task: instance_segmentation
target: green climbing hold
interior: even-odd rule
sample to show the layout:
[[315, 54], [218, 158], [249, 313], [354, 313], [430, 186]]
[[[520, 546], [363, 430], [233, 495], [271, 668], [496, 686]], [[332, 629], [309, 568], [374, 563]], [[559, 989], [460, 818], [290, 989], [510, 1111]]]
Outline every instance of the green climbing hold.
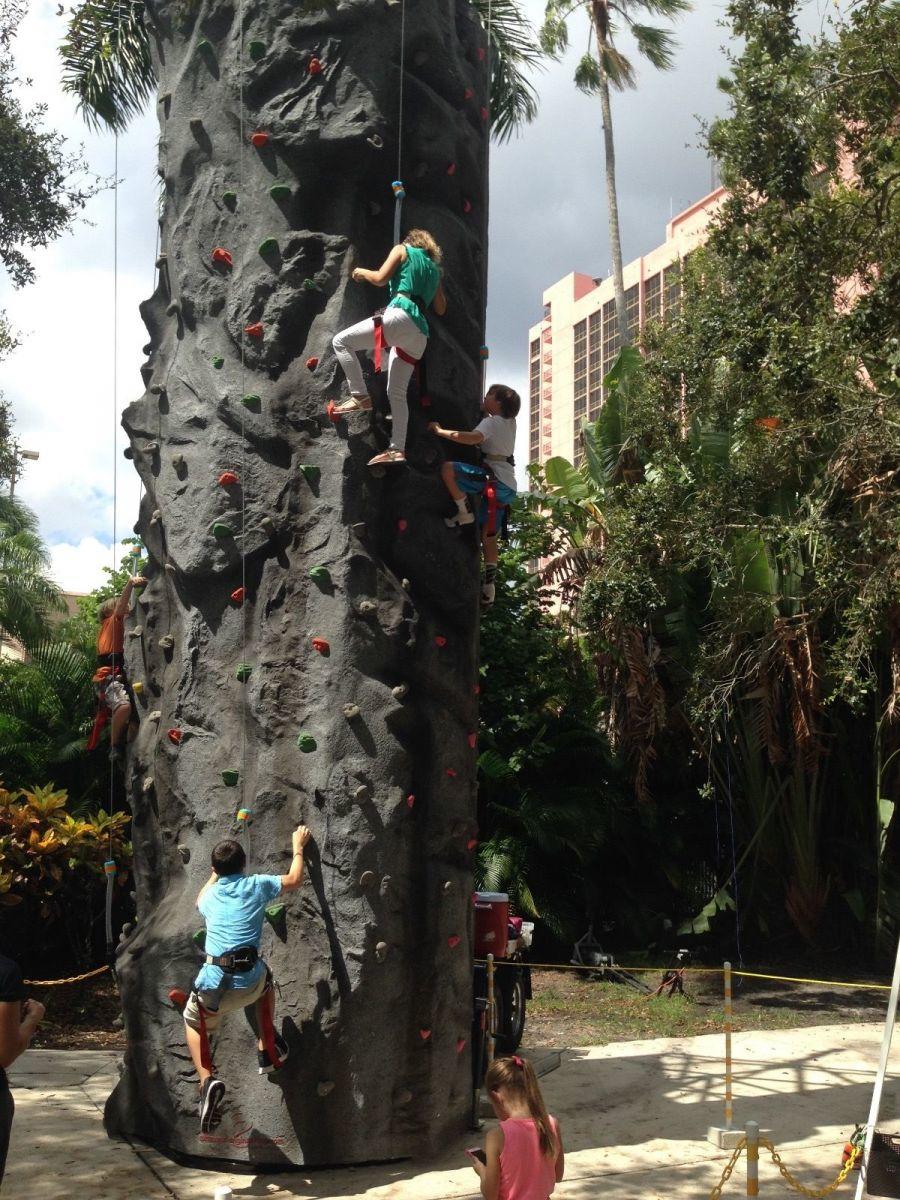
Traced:
[[317, 748], [317, 743], [314, 737], [307, 733], [301, 733], [297, 739], [297, 745], [300, 750], [305, 753], [314, 752]]
[[206, 933], [206, 928], [200, 928], [192, 935], [192, 939], [196, 945], [202, 948], [205, 947]]
[[250, 677], [252, 670], [251, 664], [241, 663], [237, 667], [235, 673], [235, 678], [241, 682], [246, 682]]
[[246, 408], [252, 412], [259, 413], [261, 410], [261, 397], [257, 395], [246, 395], [242, 397], [242, 403]]
[[290, 186], [286, 184], [279, 183], [272, 186], [269, 190], [270, 197], [276, 201], [282, 201], [290, 198], [292, 190]]
[[259, 254], [264, 257], [276, 254], [279, 250], [279, 246], [277, 240], [273, 237], [268, 237], [259, 245]]
[[258, 61], [266, 55], [266, 47], [263, 42], [256, 40], [251, 40], [247, 46], [247, 52], [252, 61]]
[[234, 531], [231, 526], [223, 522], [215, 522], [212, 527], [212, 532], [215, 537], [220, 538], [234, 538]]
[[321, 471], [319, 467], [311, 464], [302, 464], [299, 469], [311, 487], [314, 486], [319, 482], [321, 475]]
[[219, 370], [223, 368], [225, 361], [224, 357], [220, 356], [217, 356], [212, 359], [212, 364], [215, 369]]
[[227, 206], [232, 206], [236, 205], [238, 197], [236, 192], [228, 190], [222, 194], [222, 201]]
[[222, 771], [222, 779], [225, 785], [229, 787], [237, 786], [239, 779], [239, 771], [232, 769], [227, 769]]
[[303, 280], [302, 285], [303, 289], [308, 291], [317, 290], [318, 285], [314, 279], [308, 277]]
[[282, 919], [285, 913], [285, 904], [274, 904], [266, 907], [265, 912], [266, 919], [274, 924]]
[[309, 577], [318, 584], [327, 585], [331, 583], [331, 579], [329, 571], [323, 566], [316, 566], [309, 571]]
[[211, 52], [212, 50], [212, 44], [206, 39], [200, 39], [197, 43], [196, 47], [198, 52], [202, 53]]

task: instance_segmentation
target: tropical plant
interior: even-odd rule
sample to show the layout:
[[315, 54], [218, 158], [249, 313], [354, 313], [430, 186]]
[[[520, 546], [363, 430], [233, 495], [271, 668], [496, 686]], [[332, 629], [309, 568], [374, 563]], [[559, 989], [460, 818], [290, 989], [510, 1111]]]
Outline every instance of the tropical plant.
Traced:
[[[60, 51], [63, 67], [63, 88], [75, 96], [79, 109], [90, 126], [121, 132], [145, 108], [155, 86], [144, 0], [86, 0], [73, 13]], [[516, 130], [535, 119], [538, 106], [537, 93], [527, 74], [539, 66], [542, 54], [529, 23], [516, 0], [470, 0], [490, 33], [490, 95], [492, 136], [500, 142], [507, 140]], [[324, 6], [320, 0], [310, 0], [306, 7], [311, 11]]]
[[603, 128], [609, 240], [613, 264], [613, 275], [620, 345], [627, 345], [631, 337], [627, 321], [616, 178], [616, 165], [610, 89], [621, 91], [637, 86], [635, 66], [616, 44], [617, 34], [627, 30], [634, 39], [639, 54], [658, 70], [669, 70], [673, 64], [675, 42], [668, 30], [642, 23], [645, 16], [674, 19], [691, 8], [690, 0], [547, 0], [544, 23], [541, 32], [541, 45], [548, 54], [557, 57], [567, 48], [569, 41], [568, 22], [577, 9], [584, 9], [588, 17], [588, 48], [579, 61], [574, 78], [576, 86], [583, 92], [599, 95]]
[[17, 639], [27, 646], [47, 635], [49, 615], [62, 609], [59, 589], [48, 577], [50, 562], [48, 553], [40, 537], [36, 515], [13, 496], [0, 495], [0, 638], [4, 634]]
[[68, 810], [68, 793], [51, 784], [13, 793], [0, 786], [0, 907], [15, 910], [15, 918], [4, 920], [4, 941], [24, 962], [54, 972], [53, 954], [62, 953], [64, 966], [94, 964], [98, 931], [103, 917], [105, 888], [103, 863], [111, 857], [118, 863], [117, 884], [120, 889], [127, 879], [130, 848], [126, 838], [130, 815], [120, 812], [109, 814], [101, 810], [90, 816], [76, 817]]

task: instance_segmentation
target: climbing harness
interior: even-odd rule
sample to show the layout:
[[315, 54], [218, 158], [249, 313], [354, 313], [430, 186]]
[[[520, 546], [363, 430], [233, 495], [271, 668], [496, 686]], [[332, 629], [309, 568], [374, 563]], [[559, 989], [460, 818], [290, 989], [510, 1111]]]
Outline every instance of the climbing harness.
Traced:
[[259, 952], [255, 946], [244, 946], [217, 956], [208, 954], [205, 955], [205, 964], [217, 966], [227, 975], [249, 971], [254, 968], [259, 960]]

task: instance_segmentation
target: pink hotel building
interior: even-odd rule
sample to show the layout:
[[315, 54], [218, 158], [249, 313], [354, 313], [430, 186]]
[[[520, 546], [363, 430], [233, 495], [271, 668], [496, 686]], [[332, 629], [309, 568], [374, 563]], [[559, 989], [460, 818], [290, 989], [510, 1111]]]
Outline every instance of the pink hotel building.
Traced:
[[[578, 434], [585, 421], [596, 421], [602, 401], [602, 381], [620, 347], [612, 277], [600, 281], [574, 271], [543, 292], [544, 319], [529, 330], [529, 462], [534, 463], [559, 455], [573, 461], [579, 457]], [[679, 264], [705, 237], [709, 221], [720, 205], [725, 191], [719, 187], [673, 218], [667, 225], [664, 244], [624, 266], [624, 283], [629, 329], [633, 334], [641, 329], [646, 321], [665, 318], [666, 310], [679, 301]]]

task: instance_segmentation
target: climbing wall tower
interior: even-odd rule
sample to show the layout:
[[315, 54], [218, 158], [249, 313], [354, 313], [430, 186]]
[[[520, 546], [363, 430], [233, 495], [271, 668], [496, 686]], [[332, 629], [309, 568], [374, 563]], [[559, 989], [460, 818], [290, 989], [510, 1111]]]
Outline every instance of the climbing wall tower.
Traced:
[[[139, 683], [140, 732], [129, 754], [138, 923], [117, 953], [128, 1040], [122, 1079], [107, 1104], [107, 1127], [183, 1156], [291, 1165], [387, 1159], [423, 1151], [465, 1124], [470, 1095], [471, 949], [470, 894], [474, 847], [478, 561], [473, 533], [446, 530], [447, 498], [437, 474], [440, 452], [426, 422], [470, 427], [477, 417], [484, 286], [487, 143], [485, 33], [466, 0], [353, 0], [317, 11], [313, 4], [147, 2], [159, 84], [161, 241], [157, 288], [142, 310], [150, 336], [143, 373], [146, 391], [123, 415], [133, 460], [145, 488], [138, 528], [148, 550], [150, 580], [126, 629], [129, 676]], [[287, 871], [291, 831], [301, 820], [312, 828], [307, 883], [272, 915], [263, 948], [280, 986], [276, 1012], [291, 1044], [291, 1061], [272, 1077], [257, 1075], [254, 1037], [240, 1013], [225, 1021], [215, 1060], [228, 1089], [222, 1124], [209, 1135], [198, 1134], [196, 1086], [170, 988], [188, 988], [198, 967], [196, 895], [209, 874], [209, 849], [223, 836], [243, 837], [253, 871]], [[398, 156], [407, 192], [402, 228], [428, 228], [444, 248], [449, 314], [432, 323], [427, 402], [411, 391], [410, 467], [374, 477], [364, 464], [388, 439], [383, 410], [331, 424], [325, 412], [342, 379], [330, 346], [332, 334], [384, 303], [384, 294], [350, 280], [354, 265], [379, 266], [391, 244]]]

